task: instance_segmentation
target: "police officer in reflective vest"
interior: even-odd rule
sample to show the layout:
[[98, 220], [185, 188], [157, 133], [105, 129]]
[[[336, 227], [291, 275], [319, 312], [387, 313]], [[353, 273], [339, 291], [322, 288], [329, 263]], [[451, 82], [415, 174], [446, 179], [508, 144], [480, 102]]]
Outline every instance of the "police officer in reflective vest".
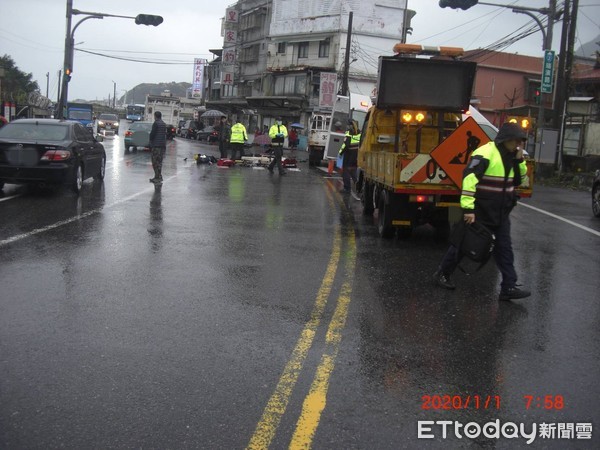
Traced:
[[230, 142], [231, 150], [231, 159], [236, 161], [236, 156], [239, 151], [240, 160], [244, 153], [244, 144], [247, 139], [247, 134], [245, 126], [241, 122], [239, 118], [238, 118], [235, 124], [231, 127]]
[[361, 135], [358, 131], [356, 122], [349, 120], [348, 123], [348, 130], [345, 134], [346, 138], [339, 151], [339, 155], [343, 157], [342, 171], [343, 185], [343, 192], [347, 193], [351, 193], [352, 181], [356, 184], [357, 161], [358, 155], [358, 151]]
[[283, 150], [283, 144], [288, 135], [287, 128], [282, 123], [281, 117], [278, 117], [275, 124], [272, 125], [269, 131], [269, 137], [271, 138], [274, 158], [267, 168], [270, 173], [273, 173], [274, 166], [277, 165], [280, 175], [284, 175], [287, 173], [283, 168], [282, 162]]
[[[500, 129], [495, 139], [475, 150], [463, 174], [462, 192], [460, 201], [465, 223], [470, 224], [477, 221], [488, 227], [495, 235], [496, 239], [493, 254], [496, 263], [502, 275], [501, 288], [499, 300], [508, 300], [524, 298], [530, 296], [530, 292], [517, 286], [517, 275], [515, 270], [511, 236], [511, 226], [509, 216], [517, 201], [516, 187], [522, 184], [527, 172], [526, 164], [523, 158], [523, 150], [519, 147], [526, 138], [526, 134], [516, 123], [505, 123]], [[455, 246], [451, 245], [445, 255], [438, 270], [434, 275], [434, 280], [438, 285], [447, 289], [456, 289], [450, 277], [458, 265], [461, 256]]]

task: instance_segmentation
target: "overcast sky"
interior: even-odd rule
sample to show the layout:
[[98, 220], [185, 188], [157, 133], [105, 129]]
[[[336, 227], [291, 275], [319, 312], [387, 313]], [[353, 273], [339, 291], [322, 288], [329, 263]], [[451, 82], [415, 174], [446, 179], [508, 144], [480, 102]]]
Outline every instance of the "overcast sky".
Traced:
[[[192, 82], [193, 57], [213, 58], [208, 49], [222, 48], [221, 21], [226, 8], [236, 2], [228, 0], [73, 0], [74, 8], [83, 11], [132, 16], [142, 13], [161, 15], [165, 21], [158, 27], [137, 25], [131, 20], [117, 18], [91, 19], [84, 22], [77, 28], [75, 35], [76, 47], [107, 55], [111, 58], [76, 52], [71, 83], [69, 89], [69, 98], [104, 99], [113, 94], [114, 82], [119, 96], [140, 83], [172, 82]], [[0, 54], [11, 56], [20, 70], [32, 74], [42, 93], [46, 93], [46, 74], [49, 73], [49, 97], [56, 100], [58, 71], [62, 69], [64, 49], [66, 0], [0, 0]], [[413, 33], [408, 39], [409, 43], [457, 46], [469, 49], [486, 47], [532, 23], [532, 19], [524, 14], [517, 14], [506, 8], [478, 5], [466, 11], [439, 8], [437, 0], [408, 0], [408, 7], [418, 13], [412, 21]], [[595, 40], [600, 34], [600, 0], [580, 0], [577, 34], [580, 44]], [[537, 32], [501, 51], [534, 56], [541, 56], [542, 33]], [[548, 6], [548, 0], [496, 0], [489, 3], [510, 4], [540, 8]], [[121, 60], [113, 58], [146, 59], [170, 64], [150, 64]], [[554, 49], [558, 51], [561, 26], [560, 22], [554, 28]], [[83, 17], [73, 16], [73, 25]]]

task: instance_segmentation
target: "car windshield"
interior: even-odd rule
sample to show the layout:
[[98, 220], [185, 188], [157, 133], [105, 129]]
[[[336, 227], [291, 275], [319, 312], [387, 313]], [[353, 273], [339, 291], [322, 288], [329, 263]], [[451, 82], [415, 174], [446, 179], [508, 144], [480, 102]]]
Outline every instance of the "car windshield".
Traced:
[[56, 141], [62, 141], [68, 138], [68, 125], [62, 124], [50, 124], [28, 123], [18, 123], [14, 122], [5, 126], [0, 129], [0, 138], [20, 140], [33, 140]]
[[91, 120], [92, 118], [92, 113], [91, 111], [83, 110], [70, 110], [68, 116], [69, 119], [78, 120]]
[[117, 121], [118, 119], [118, 117], [116, 115], [112, 114], [101, 114], [99, 117], [100, 120], [106, 120]]
[[146, 131], [150, 131], [152, 127], [152, 123], [146, 122], [138, 122], [131, 124], [131, 125], [129, 129], [132, 131], [138, 131], [142, 130]]

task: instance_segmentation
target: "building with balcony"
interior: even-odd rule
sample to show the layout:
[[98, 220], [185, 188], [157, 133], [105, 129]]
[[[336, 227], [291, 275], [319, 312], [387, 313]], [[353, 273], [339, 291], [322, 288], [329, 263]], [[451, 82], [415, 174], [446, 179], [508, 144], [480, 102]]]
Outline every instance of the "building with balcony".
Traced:
[[406, 10], [406, 0], [382, 0], [374, 1], [342, 0], [334, 2], [311, 0], [300, 2], [293, 0], [240, 0], [227, 10], [223, 22], [223, 47], [217, 59], [210, 63], [206, 73], [206, 105], [208, 109], [218, 109], [231, 115], [244, 114], [243, 121], [249, 124], [250, 128], [271, 124], [278, 115], [286, 121], [306, 124], [313, 111], [329, 109], [333, 103], [324, 102], [321, 90], [322, 78], [335, 81], [329, 98], [334, 98], [341, 88], [349, 27], [349, 16], [352, 11], [351, 44], [349, 50], [348, 87], [350, 92], [372, 95], [376, 85], [379, 55], [391, 55], [393, 45], [403, 40], [414, 12]]

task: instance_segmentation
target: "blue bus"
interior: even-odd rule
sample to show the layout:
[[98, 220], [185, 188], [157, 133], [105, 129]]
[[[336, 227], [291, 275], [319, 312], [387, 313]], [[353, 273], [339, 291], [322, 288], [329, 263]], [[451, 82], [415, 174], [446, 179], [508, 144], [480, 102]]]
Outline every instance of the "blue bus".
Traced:
[[145, 105], [136, 104], [126, 105], [126, 119], [130, 121], [140, 121], [144, 120], [145, 112]]

